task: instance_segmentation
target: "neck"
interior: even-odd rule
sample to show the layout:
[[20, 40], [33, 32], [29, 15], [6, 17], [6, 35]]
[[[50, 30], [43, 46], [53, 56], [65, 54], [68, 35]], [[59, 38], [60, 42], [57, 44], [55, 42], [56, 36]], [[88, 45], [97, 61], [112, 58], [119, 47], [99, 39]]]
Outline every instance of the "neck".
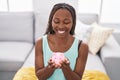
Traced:
[[70, 35], [64, 37], [60, 37], [56, 36], [55, 39], [59, 44], [63, 43], [61, 44], [66, 43], [67, 43], [70, 37]]

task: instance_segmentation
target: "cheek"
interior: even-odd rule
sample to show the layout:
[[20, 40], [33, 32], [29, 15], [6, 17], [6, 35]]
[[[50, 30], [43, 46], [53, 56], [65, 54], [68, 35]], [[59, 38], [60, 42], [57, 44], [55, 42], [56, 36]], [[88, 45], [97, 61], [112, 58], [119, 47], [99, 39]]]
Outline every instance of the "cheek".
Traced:
[[68, 27], [66, 28], [69, 28], [70, 31], [72, 28], [72, 24], [70, 24], [66, 26]]
[[55, 28], [57, 26], [53, 21], [52, 23], [52, 27]]

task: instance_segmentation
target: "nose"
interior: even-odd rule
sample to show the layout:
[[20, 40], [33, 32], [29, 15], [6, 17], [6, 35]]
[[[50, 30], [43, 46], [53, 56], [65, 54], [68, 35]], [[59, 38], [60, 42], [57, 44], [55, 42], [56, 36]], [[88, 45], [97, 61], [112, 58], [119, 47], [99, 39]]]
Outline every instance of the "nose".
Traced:
[[62, 23], [61, 23], [58, 25], [60, 29], [65, 28], [65, 25]]

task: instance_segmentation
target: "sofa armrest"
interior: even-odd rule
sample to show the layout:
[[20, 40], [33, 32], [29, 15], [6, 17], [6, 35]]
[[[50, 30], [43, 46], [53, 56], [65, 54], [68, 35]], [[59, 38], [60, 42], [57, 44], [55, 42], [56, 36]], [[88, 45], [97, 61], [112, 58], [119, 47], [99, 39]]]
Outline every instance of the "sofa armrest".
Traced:
[[101, 54], [100, 52], [101, 59], [103, 63], [104, 64], [108, 74], [110, 76], [111, 80], [118, 80], [119, 79], [120, 69], [119, 70], [120, 66], [120, 63], [119, 65], [120, 61], [120, 46], [116, 40], [115, 39], [113, 35], [111, 35], [108, 39], [105, 44], [101, 49]]

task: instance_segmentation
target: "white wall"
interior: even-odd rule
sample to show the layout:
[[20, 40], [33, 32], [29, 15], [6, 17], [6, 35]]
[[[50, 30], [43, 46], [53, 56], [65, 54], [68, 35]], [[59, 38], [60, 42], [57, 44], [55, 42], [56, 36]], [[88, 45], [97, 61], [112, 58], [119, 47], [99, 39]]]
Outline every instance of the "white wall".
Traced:
[[120, 0], [103, 0], [102, 8], [100, 22], [103, 23], [114, 23], [112, 24], [119, 23], [120, 25]]
[[79, 0], [78, 5], [78, 12], [80, 13], [84, 13], [82, 14], [86, 13], [97, 14], [99, 15], [100, 13], [101, 4], [101, 0]]

